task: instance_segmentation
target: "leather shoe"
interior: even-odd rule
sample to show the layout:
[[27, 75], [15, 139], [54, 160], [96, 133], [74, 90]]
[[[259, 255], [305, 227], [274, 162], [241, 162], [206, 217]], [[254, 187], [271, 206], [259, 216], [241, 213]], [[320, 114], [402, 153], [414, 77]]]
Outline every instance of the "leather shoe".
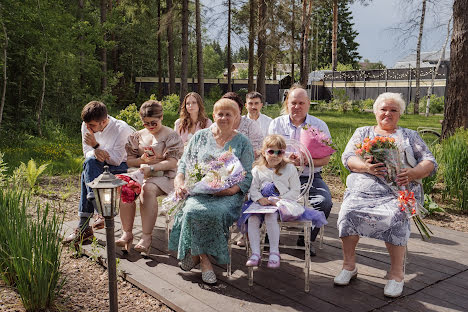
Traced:
[[211, 270], [209, 271], [202, 272], [202, 281], [207, 284], [211, 285], [216, 284], [217, 280], [214, 271]]
[[94, 220], [92, 227], [95, 230], [103, 229], [105, 226], [105, 220], [103, 216], [99, 215], [98, 214]]
[[388, 280], [386, 285], [384, 289], [384, 295], [388, 297], [394, 298], [399, 297], [402, 293], [403, 291], [404, 281], [398, 282], [395, 280]]
[[65, 245], [72, 244], [76, 245], [80, 243], [88, 240], [92, 240], [94, 236], [92, 228], [88, 226], [82, 232], [80, 228], [76, 228], [73, 233], [72, 233], [61, 242]]
[[348, 285], [350, 283], [351, 279], [353, 279], [357, 277], [357, 268], [356, 268], [352, 271], [351, 271], [344, 269], [334, 278], [334, 283], [335, 285], [344, 286]]

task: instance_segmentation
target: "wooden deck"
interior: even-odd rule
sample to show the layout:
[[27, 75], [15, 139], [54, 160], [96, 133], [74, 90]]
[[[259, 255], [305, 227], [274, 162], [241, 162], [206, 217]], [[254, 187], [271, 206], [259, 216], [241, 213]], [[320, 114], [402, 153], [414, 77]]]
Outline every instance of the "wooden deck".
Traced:
[[[391, 300], [383, 296], [383, 288], [386, 282], [383, 278], [389, 268], [389, 257], [382, 242], [375, 240], [363, 238], [358, 246], [357, 254], [359, 277], [346, 287], [337, 287], [333, 285], [333, 278], [341, 268], [341, 249], [336, 226], [336, 222], [339, 204], [335, 204], [325, 231], [324, 246], [311, 261], [310, 293], [304, 293], [303, 263], [285, 261], [303, 259], [304, 255], [295, 250], [281, 250], [283, 259], [279, 270], [273, 271], [263, 266], [255, 271], [254, 287], [248, 287], [245, 250], [234, 245], [233, 249], [232, 264], [233, 275], [229, 279], [226, 274], [226, 265], [215, 266], [218, 282], [217, 286], [207, 286], [201, 283], [201, 275], [198, 269], [188, 272], [180, 271], [174, 253], [168, 253], [164, 224], [164, 217], [159, 217], [154, 233], [151, 256], [147, 259], [134, 251], [125, 256], [119, 250], [117, 256], [121, 259], [118, 269], [124, 272], [127, 280], [163, 302], [176, 311], [377, 311], [468, 311], [468, 234], [438, 227], [430, 226], [435, 236], [430, 242], [423, 242], [416, 230], [411, 234], [403, 297]], [[95, 233], [101, 244], [105, 244], [105, 231], [101, 230]], [[135, 224], [137, 230], [133, 232], [138, 238], [141, 233], [140, 220], [137, 216]], [[76, 225], [76, 221], [65, 224], [64, 229], [67, 233]], [[116, 217], [116, 238], [120, 236], [120, 222]], [[91, 254], [91, 245], [83, 245], [85, 252]], [[100, 252], [105, 258], [105, 250], [101, 248]]]

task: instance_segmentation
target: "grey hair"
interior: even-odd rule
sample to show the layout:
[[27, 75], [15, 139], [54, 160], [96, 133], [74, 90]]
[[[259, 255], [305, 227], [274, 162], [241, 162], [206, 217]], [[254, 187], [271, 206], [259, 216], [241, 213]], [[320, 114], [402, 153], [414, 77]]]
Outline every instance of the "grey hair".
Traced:
[[397, 104], [399, 104], [398, 105], [400, 109], [400, 115], [403, 113], [406, 107], [405, 101], [403, 99], [402, 94], [398, 93], [387, 92], [380, 94], [375, 101], [373, 105], [373, 110], [374, 114], [377, 112], [378, 106], [384, 103], [385, 101], [390, 100]]

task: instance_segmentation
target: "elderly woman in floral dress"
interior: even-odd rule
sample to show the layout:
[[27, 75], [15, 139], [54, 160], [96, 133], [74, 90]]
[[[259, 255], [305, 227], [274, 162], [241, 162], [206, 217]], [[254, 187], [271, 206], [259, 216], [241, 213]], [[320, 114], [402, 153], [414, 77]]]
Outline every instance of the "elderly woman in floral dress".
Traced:
[[188, 194], [185, 183], [185, 176], [191, 165], [204, 163], [218, 157], [227, 150], [232, 150], [233, 154], [239, 159], [246, 173], [244, 180], [240, 183], [212, 195], [207, 194], [193, 195], [187, 197], [181, 212], [176, 214], [173, 228], [171, 232], [169, 243], [169, 249], [178, 251], [177, 257], [182, 260], [179, 265], [183, 271], [189, 271], [200, 263], [203, 283], [212, 284], [216, 283], [216, 277], [210, 260], [209, 255], [219, 263], [224, 264], [230, 262], [227, 243], [228, 239], [229, 227], [239, 218], [245, 195], [249, 190], [252, 178], [251, 171], [252, 163], [254, 159], [252, 146], [247, 138], [233, 127], [238, 114], [238, 107], [234, 101], [227, 99], [222, 99], [214, 104], [213, 115], [215, 126], [197, 131], [189, 142], [179, 163], [178, 172], [174, 182], [175, 191], [176, 195], [182, 198]]
[[394, 138], [399, 148], [399, 154], [404, 166], [397, 175], [396, 181], [399, 186], [405, 187], [414, 192], [416, 199], [422, 203], [423, 197], [420, 180], [435, 172], [437, 165], [434, 157], [416, 131], [404, 128], [398, 126], [398, 122], [406, 104], [399, 93], [383, 93], [376, 99], [373, 108], [378, 125], [358, 128], [348, 143], [342, 157], [342, 162], [351, 172], [347, 179], [347, 185], [337, 223], [342, 244], [344, 260], [342, 270], [333, 280], [336, 285], [348, 285], [351, 279], [357, 276], [355, 249], [360, 236], [375, 238], [384, 241], [390, 256], [391, 268], [387, 275], [388, 281], [384, 289], [384, 295], [391, 297], [397, 297], [402, 294], [404, 283], [404, 263], [405, 249], [410, 233], [410, 220], [405, 213], [399, 209], [397, 197], [384, 178], [387, 173], [387, 169], [383, 163], [374, 163], [371, 156], [364, 160], [354, 154], [358, 144], [363, 142], [365, 138], [386, 137]]

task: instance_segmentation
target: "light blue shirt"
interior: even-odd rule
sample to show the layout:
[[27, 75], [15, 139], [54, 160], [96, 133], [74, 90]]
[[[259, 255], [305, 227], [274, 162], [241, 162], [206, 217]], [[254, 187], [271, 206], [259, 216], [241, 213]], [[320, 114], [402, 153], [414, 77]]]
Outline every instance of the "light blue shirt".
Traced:
[[[301, 125], [297, 127], [293, 124], [291, 120], [289, 115], [283, 115], [276, 118], [271, 122], [269, 127], [268, 134], [277, 134], [281, 135], [287, 139], [292, 139], [300, 141], [301, 128], [307, 124], [318, 129], [326, 134], [331, 138], [331, 135], [329, 131], [328, 127], [325, 122], [311, 115], [307, 114], [305, 121]], [[313, 172], [320, 172], [323, 167], [315, 167]], [[308, 174], [307, 170], [304, 170], [303, 175]]]

